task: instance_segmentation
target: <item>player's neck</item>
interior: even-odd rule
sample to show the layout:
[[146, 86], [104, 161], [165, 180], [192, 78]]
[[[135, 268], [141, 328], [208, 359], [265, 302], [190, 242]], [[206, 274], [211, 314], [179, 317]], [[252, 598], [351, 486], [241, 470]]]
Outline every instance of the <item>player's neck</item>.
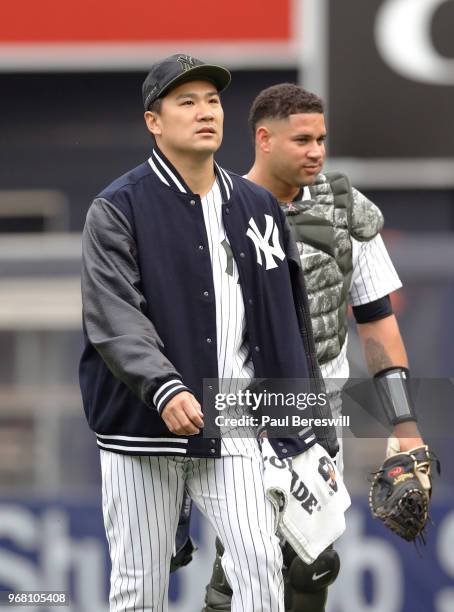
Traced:
[[164, 150], [161, 148], [162, 152], [177, 170], [189, 188], [194, 194], [198, 194], [202, 197], [206, 195], [211, 189], [215, 180], [214, 163], [214, 157], [212, 153], [206, 153], [199, 155], [190, 154], [183, 152]]
[[300, 188], [284, 183], [280, 180], [272, 175], [265, 167], [255, 162], [251, 169], [246, 176], [247, 179], [265, 188], [273, 194], [278, 201], [283, 202], [289, 202], [293, 201], [300, 191]]

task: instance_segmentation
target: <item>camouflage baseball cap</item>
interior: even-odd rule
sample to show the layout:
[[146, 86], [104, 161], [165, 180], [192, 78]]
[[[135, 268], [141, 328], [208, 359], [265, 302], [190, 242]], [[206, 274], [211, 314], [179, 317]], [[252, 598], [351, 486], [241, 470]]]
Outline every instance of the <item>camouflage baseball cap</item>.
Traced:
[[200, 60], [191, 56], [182, 54], [175, 54], [153, 65], [142, 86], [142, 94], [145, 111], [149, 110], [150, 106], [153, 102], [167, 93], [174, 87], [188, 81], [198, 80], [198, 79], [211, 81], [216, 87], [219, 92], [223, 91], [229, 84], [231, 80], [231, 74], [227, 69], [217, 65], [207, 64]]

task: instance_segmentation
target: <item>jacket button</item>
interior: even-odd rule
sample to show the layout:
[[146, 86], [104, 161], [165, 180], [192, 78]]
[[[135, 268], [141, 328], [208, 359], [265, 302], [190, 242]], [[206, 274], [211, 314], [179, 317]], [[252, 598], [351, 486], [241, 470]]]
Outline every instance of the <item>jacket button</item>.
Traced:
[[216, 450], [212, 448], [211, 450], [210, 448], [210, 452], [213, 454], [217, 453], [216, 452]]
[[196, 203], [196, 201], [192, 199], [191, 201], [190, 199], [190, 204], [193, 205], [197, 204]]
[[285, 446], [284, 445], [284, 443], [282, 442], [278, 442], [278, 445], [281, 447]]
[[254, 349], [256, 352], [260, 352], [260, 348], [259, 346], [255, 346]]
[[202, 244], [201, 243], [198, 247], [199, 250], [202, 251], [204, 250], [204, 245]]
[[214, 444], [216, 443], [216, 440], [215, 439], [211, 439], [211, 443]]
[[230, 210], [229, 208], [226, 208], [225, 211], [226, 214], [229, 214]]
[[207, 339], [206, 337], [206, 341], [209, 345], [210, 344], [212, 343], [212, 339], [208, 337]]
[[253, 304], [253, 300], [250, 298], [249, 297], [248, 302], [251, 306]]
[[287, 452], [288, 454], [288, 449], [284, 448], [282, 449], [282, 453], [286, 454]]
[[240, 252], [240, 258], [243, 258], [243, 260], [246, 256], [244, 252]]
[[209, 292], [208, 291], [204, 291], [203, 294], [206, 298], [207, 297], [209, 296]]

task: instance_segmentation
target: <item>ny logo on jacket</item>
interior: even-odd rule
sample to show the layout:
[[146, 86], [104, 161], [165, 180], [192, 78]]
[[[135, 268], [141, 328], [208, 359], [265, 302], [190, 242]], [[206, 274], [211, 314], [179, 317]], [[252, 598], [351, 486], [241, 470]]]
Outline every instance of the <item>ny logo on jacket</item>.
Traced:
[[[257, 263], [262, 266], [263, 265], [262, 256], [262, 250], [265, 257], [266, 270], [275, 269], [278, 265], [274, 259], [274, 256], [283, 261], [285, 258], [285, 253], [282, 248], [279, 239], [279, 230], [273, 218], [269, 215], [265, 214], [266, 227], [263, 236], [260, 232], [254, 219], [251, 217], [249, 221], [249, 228], [246, 234], [253, 242], [255, 246], [257, 255]], [[270, 238], [273, 240], [270, 245]]]

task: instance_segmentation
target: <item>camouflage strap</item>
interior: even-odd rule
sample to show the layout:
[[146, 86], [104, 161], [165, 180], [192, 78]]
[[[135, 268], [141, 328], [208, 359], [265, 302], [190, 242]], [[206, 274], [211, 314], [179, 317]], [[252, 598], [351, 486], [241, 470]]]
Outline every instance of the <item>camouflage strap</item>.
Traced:
[[[353, 268], [351, 243], [353, 198], [352, 189], [348, 179], [344, 174], [332, 172], [326, 175], [319, 175], [315, 184], [310, 188], [311, 200], [304, 200], [281, 205], [296, 241], [304, 245], [302, 261], [310, 303], [311, 320], [317, 345], [317, 358], [320, 365], [337, 357], [345, 341], [347, 330], [346, 314], [348, 294], [351, 282]], [[306, 260], [304, 254], [304, 248], [310, 249]]]

